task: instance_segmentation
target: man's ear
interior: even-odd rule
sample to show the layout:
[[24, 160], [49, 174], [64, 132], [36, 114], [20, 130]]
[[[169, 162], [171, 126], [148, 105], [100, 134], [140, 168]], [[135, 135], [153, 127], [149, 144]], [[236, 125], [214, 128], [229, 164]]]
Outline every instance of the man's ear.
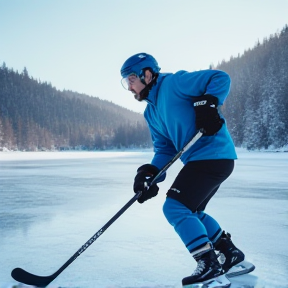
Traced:
[[153, 75], [150, 70], [147, 69], [145, 72], [145, 76], [144, 80], [147, 85], [152, 81]]

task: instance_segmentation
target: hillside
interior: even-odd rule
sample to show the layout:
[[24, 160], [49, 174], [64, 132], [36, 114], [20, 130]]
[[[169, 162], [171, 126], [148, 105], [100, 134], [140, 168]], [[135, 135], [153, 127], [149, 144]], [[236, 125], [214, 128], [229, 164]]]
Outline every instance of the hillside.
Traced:
[[52, 149], [102, 149], [114, 147], [145, 147], [151, 145], [150, 135], [144, 119], [142, 115], [129, 110], [107, 101], [70, 91], [59, 91], [50, 84], [36, 80], [29, 76], [27, 69], [25, 67], [22, 73], [14, 72], [13, 69], [8, 69], [4, 63], [0, 69], [0, 147], [4, 147], [15, 150], [25, 150], [30, 151]]

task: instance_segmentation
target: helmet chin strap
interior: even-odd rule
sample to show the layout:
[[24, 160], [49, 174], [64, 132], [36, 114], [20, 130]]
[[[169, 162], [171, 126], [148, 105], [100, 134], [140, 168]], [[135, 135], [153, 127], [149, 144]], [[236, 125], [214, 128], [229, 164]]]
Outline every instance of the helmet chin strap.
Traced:
[[153, 78], [150, 83], [146, 84], [145, 82], [143, 83], [142, 81], [143, 85], [145, 83], [146, 86], [141, 90], [139, 94], [135, 95], [134, 96], [135, 99], [139, 101], [141, 101], [147, 98], [151, 89], [152, 89], [153, 85], [156, 84], [157, 79], [159, 74], [156, 74]]

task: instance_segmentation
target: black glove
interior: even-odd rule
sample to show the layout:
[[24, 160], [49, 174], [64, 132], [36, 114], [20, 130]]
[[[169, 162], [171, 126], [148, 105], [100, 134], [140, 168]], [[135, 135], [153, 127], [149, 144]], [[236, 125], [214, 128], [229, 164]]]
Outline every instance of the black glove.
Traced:
[[141, 204], [147, 200], [150, 199], [158, 194], [159, 187], [158, 187], [156, 183], [149, 187], [149, 185], [153, 179], [159, 172], [160, 170], [155, 166], [150, 164], [147, 164], [143, 165], [137, 169], [137, 174], [135, 177], [134, 182], [134, 186], [133, 188], [135, 193], [139, 192], [140, 190], [143, 194], [136, 200]]
[[203, 134], [207, 136], [211, 136], [217, 133], [221, 128], [224, 122], [224, 119], [220, 118], [217, 107], [218, 105], [218, 100], [219, 99], [214, 96], [208, 94], [196, 98], [194, 101], [194, 107], [196, 119], [195, 122], [196, 123], [196, 127], [198, 130], [203, 129]]

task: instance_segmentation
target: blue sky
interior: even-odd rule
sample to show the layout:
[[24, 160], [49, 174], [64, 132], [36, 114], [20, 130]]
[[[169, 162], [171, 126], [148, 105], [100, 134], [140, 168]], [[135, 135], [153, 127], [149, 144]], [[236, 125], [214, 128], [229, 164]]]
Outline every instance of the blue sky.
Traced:
[[224, 59], [229, 60], [231, 55], [235, 56], [254, 46], [256, 42], [282, 29], [288, 22], [288, 0], [148, 0], [142, 1], [120, 0], [0, 0], [0, 66], [4, 61], [8, 67], [21, 72], [25, 66], [32, 77], [49, 82], [58, 89], [67, 89], [108, 100], [132, 110], [142, 112], [147, 104], [137, 102], [130, 93], [121, 87], [119, 70], [124, 61], [133, 54], [140, 52], [151, 53], [158, 61], [162, 72], [175, 72], [179, 70], [193, 71], [208, 68], [212, 62], [216, 65]]

